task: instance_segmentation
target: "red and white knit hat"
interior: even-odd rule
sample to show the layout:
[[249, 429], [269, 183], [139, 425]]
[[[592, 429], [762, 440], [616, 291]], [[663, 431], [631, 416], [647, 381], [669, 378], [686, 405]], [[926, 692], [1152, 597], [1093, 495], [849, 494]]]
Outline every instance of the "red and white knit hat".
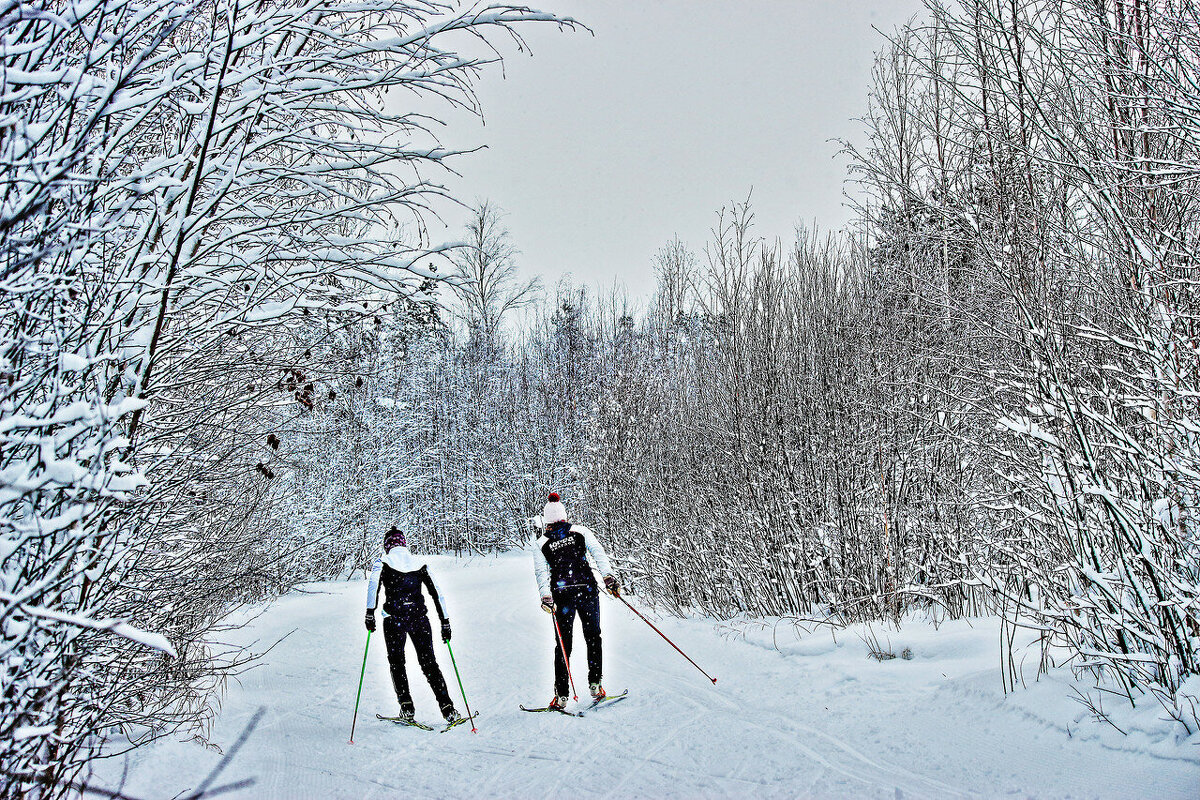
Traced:
[[556, 493], [550, 493], [548, 500], [550, 501], [545, 505], [542, 516], [544, 525], [549, 525], [554, 523], [567, 521], [567, 515], [565, 507], [561, 501], [560, 496]]

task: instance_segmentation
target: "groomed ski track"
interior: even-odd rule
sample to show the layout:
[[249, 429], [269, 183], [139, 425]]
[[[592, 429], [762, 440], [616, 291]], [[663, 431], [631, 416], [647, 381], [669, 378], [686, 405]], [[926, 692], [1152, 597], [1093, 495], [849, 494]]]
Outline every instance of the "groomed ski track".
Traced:
[[[230, 685], [211, 736], [227, 750], [261, 706], [262, 721], [211, 785], [254, 779], [254, 785], [222, 797], [249, 798], [865, 797], [880, 798], [1031, 797], [1196, 797], [1200, 786], [1200, 755], [1173, 757], [1133, 741], [1073, 734], [1055, 717], [1063, 703], [1041, 713], [1036, 698], [1006, 698], [1000, 693], [994, 627], [989, 621], [944, 626], [909, 660], [874, 662], [854, 635], [818, 635], [806, 644], [781, 628], [778, 649], [719, 631], [712, 621], [651, 618], [719, 682], [713, 686], [620, 603], [604, 598], [605, 683], [611, 690], [630, 689], [629, 699], [585, 718], [520, 712], [518, 704], [544, 705], [551, 695], [552, 626], [539, 607], [528, 553], [493, 558], [430, 558], [430, 568], [447, 596], [455, 653], [472, 710], [480, 712], [477, 735], [465, 725], [439, 736], [374, 719], [397, 711], [380, 630], [372, 638], [354, 745], [347, 743], [365, 635], [362, 623], [366, 581], [314, 584], [246, 614], [259, 614], [236, 638], [261, 650], [285, 636], [256, 666]], [[104, 789], [120, 788], [129, 797], [170, 797], [196, 789], [222, 756], [193, 742], [161, 741], [123, 758], [101, 759], [92, 781]], [[409, 672], [419, 720], [435, 726], [442, 721], [409, 647]], [[438, 658], [460, 710], [464, 712], [446, 649], [438, 643]], [[581, 634], [572, 666], [582, 689], [585, 669]], [[1047, 686], [1055, 699], [1063, 686]]]

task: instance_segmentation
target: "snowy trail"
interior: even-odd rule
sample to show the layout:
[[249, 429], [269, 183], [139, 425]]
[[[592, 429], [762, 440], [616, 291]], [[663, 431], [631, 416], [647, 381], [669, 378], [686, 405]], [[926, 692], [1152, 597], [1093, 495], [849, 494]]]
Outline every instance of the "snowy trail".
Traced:
[[[987, 623], [949, 625], [914, 639], [915, 659], [876, 663], [853, 635], [816, 634], [799, 642], [781, 634], [780, 652], [749, 637], [717, 635], [710, 621], [650, 617], [719, 682], [713, 686], [620, 603], [604, 599], [605, 684], [611, 692], [630, 688], [630, 698], [582, 719], [520, 712], [518, 703], [543, 705], [550, 697], [553, 627], [538, 606], [529, 555], [517, 554], [494, 559], [431, 558], [430, 567], [448, 597], [455, 652], [472, 709], [480, 713], [477, 735], [464, 726], [443, 734], [398, 727], [373, 717], [396, 712], [381, 635], [372, 636], [355, 745], [347, 742], [365, 633], [361, 624], [366, 582], [316, 584], [276, 601], [238, 637], [263, 646], [289, 633], [257, 666], [229, 688], [212, 739], [227, 749], [261, 706], [266, 713], [245, 746], [215, 781], [218, 785], [251, 778], [252, 788], [225, 796], [265, 798], [502, 797], [1054, 797], [1200, 797], [1200, 754], [1194, 743], [1172, 750], [1130, 738], [1067, 735], [1060, 686], [1039, 686], [1026, 697], [1001, 695], [996, 675], [995, 632]], [[123, 792], [132, 797], [168, 797], [197, 787], [221, 756], [189, 742], [160, 742], [133, 754]], [[434, 700], [414, 663], [409, 663], [418, 720], [439, 723]], [[94, 783], [112, 789], [120, 782], [121, 758], [100, 762]], [[438, 657], [457, 702], [457, 686], [446, 650], [438, 644]], [[573, 668], [584, 670], [582, 637], [578, 637]]]

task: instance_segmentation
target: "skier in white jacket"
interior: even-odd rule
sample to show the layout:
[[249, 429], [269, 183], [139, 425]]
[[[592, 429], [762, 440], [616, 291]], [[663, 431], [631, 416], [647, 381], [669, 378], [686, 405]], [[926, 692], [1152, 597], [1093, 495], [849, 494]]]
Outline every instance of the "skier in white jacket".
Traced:
[[534, 554], [535, 572], [541, 598], [542, 608], [556, 617], [561, 638], [561, 647], [556, 633], [554, 697], [549, 706], [562, 709], [567, 702], [568, 676], [566, 661], [571, 654], [574, 618], [578, 612], [587, 648], [589, 691], [594, 700], [604, 699], [606, 693], [602, 685], [602, 648], [598, 586], [587, 560], [589, 556], [602, 576], [606, 590], [616, 597], [619, 592], [619, 585], [603, 547], [588, 528], [570, 523], [558, 493], [551, 493], [543, 512], [544, 534], [538, 538]]

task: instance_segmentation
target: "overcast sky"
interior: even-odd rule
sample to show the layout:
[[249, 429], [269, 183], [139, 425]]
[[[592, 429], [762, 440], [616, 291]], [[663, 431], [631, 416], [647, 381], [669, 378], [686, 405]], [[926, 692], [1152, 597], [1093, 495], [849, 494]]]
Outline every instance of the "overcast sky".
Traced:
[[[864, 113], [873, 54], [884, 41], [872, 26], [888, 32], [920, 11], [920, 0], [540, 0], [533, 7], [574, 17], [595, 31], [561, 32], [551, 26], [524, 26], [531, 57], [498, 40], [506, 57], [504, 77], [496, 70], [478, 84], [485, 121], [453, 117], [442, 141], [451, 147], [487, 144], [487, 150], [460, 158], [449, 189], [464, 201], [486, 198], [503, 209], [524, 275], [540, 275], [551, 288], [565, 273], [589, 287], [623, 285], [635, 299], [653, 292], [652, 256], [676, 234], [700, 256], [721, 207], [751, 196], [760, 235], [789, 238], [797, 221], [817, 222], [823, 229], [843, 227], [849, 217], [844, 198], [845, 159], [837, 157], [837, 138], [860, 138], [861, 125], [852, 120]], [[431, 234], [437, 240], [459, 239], [462, 216], [446, 212], [447, 229], [434, 222]]]

